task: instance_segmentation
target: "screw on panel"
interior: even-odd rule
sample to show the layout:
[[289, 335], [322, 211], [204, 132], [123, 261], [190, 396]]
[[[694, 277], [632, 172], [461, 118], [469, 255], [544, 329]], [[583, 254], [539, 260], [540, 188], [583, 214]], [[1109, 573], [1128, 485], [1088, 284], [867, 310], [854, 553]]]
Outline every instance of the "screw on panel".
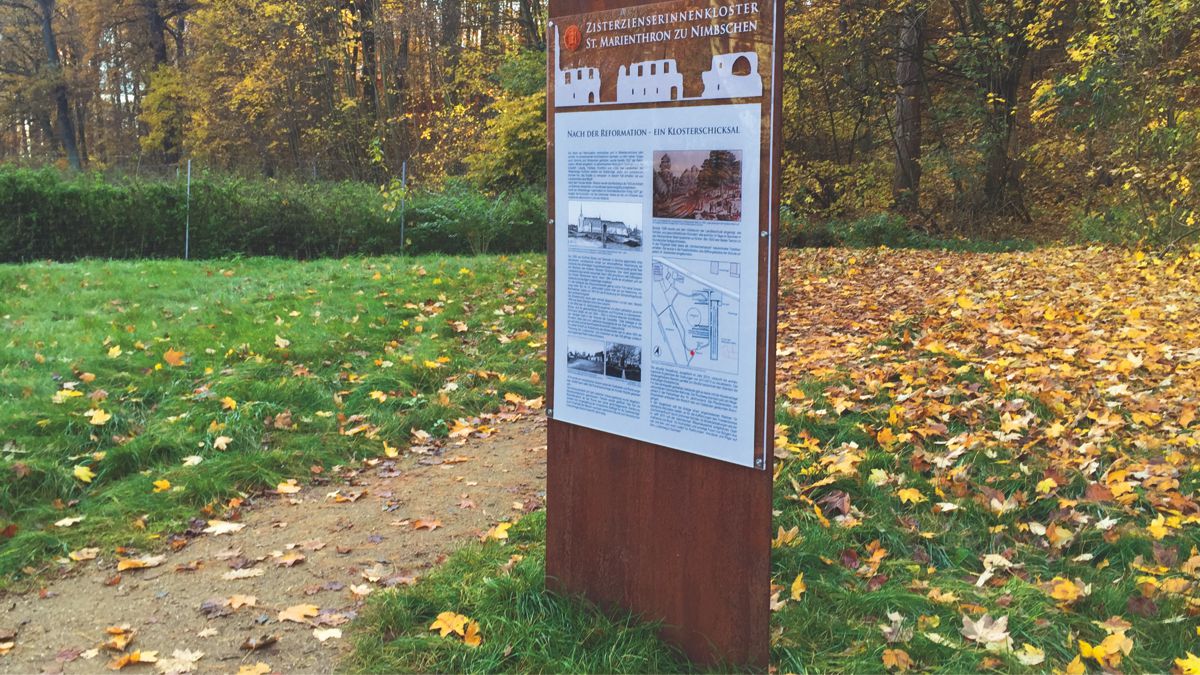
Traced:
[[755, 460], [755, 468], [761, 469], [765, 467], [764, 460], [761, 458]]
[[767, 231], [760, 231], [760, 237], [765, 238], [769, 236], [769, 232]]
[[553, 408], [548, 408], [546, 412], [548, 418], [553, 418], [554, 414], [554, 412]]

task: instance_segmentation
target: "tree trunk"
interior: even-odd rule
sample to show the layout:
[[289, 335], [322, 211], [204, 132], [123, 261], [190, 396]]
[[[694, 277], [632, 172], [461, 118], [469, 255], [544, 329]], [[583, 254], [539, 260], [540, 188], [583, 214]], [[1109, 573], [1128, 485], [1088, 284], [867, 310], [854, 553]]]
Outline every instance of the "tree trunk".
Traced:
[[457, 65], [461, 41], [461, 27], [462, 15], [461, 0], [442, 0], [441, 5], [442, 11], [441, 22], [442, 34], [441, 44], [447, 49], [447, 65], [452, 77]]
[[894, 206], [898, 211], [911, 213], [918, 210], [920, 197], [923, 99], [924, 88], [922, 62], [926, 39], [926, 12], [911, 2], [901, 10], [897, 49], [895, 118], [893, 131], [895, 150], [892, 193]]
[[141, 0], [141, 5], [144, 13], [149, 44], [154, 66], [156, 68], [167, 63], [168, 59], [166, 37], [166, 23], [160, 11], [158, 0]]
[[358, 17], [359, 37], [362, 65], [361, 99], [370, 116], [374, 119], [378, 108], [376, 78], [377, 69], [376, 64], [376, 50], [374, 0], [355, 0]]
[[983, 131], [982, 140], [985, 173], [977, 206], [986, 212], [1000, 215], [1014, 216], [1027, 221], [1029, 216], [1024, 203], [1020, 165], [1013, 157], [1012, 147], [1015, 137], [1017, 100], [1028, 50], [1023, 37], [1019, 36], [1006, 38], [1007, 62], [998, 66], [989, 79], [988, 85], [987, 118]]
[[77, 171], [83, 170], [76, 140], [76, 136], [66, 84], [63, 75], [61, 60], [59, 55], [56, 35], [53, 28], [53, 19], [55, 8], [55, 0], [38, 0], [41, 16], [42, 31], [48, 66], [55, 80], [52, 92], [57, 115], [59, 136], [71, 168]]

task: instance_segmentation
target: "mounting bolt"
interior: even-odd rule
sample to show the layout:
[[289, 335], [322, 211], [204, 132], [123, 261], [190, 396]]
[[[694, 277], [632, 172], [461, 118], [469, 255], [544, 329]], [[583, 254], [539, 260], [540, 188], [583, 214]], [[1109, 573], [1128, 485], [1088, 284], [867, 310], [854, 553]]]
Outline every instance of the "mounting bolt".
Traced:
[[755, 460], [755, 468], [761, 469], [765, 466], [763, 458], [759, 458]]
[[769, 232], [765, 230], [764, 231], [760, 231], [760, 237], [765, 238], [769, 237]]
[[548, 408], [546, 412], [548, 418], [553, 418], [554, 416], [554, 412], [553, 408]]
[[555, 223], [555, 219], [549, 219], [548, 223], [551, 225], [554, 225]]

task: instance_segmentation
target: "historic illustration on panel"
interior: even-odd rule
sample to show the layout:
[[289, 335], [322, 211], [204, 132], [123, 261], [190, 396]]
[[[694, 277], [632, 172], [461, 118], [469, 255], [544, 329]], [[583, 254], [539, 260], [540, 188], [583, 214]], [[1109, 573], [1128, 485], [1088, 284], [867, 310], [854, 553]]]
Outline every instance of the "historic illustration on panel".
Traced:
[[740, 150], [711, 150], [703, 151], [689, 150], [685, 151], [658, 151], [654, 152], [653, 203], [653, 217], [660, 218], [739, 222], [742, 214], [742, 159]]

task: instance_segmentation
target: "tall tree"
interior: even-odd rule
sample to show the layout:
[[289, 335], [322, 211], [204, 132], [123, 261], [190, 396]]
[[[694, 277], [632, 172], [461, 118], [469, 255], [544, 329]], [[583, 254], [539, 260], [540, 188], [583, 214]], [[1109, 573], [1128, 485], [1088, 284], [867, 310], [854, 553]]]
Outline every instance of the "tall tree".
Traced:
[[896, 96], [893, 131], [895, 152], [892, 187], [893, 207], [902, 212], [918, 211], [920, 199], [923, 100], [925, 95], [924, 71], [922, 66], [926, 41], [926, 8], [915, 2], [908, 2], [900, 8], [896, 55]]

